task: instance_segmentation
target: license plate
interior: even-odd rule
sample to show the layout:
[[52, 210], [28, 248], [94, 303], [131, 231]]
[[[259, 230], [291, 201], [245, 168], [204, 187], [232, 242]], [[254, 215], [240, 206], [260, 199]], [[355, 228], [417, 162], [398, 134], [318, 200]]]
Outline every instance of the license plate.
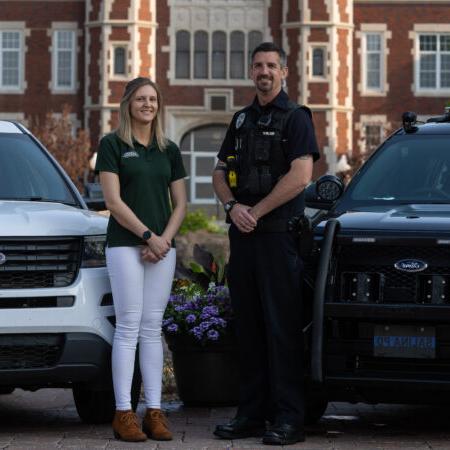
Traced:
[[431, 327], [400, 325], [375, 325], [374, 330], [373, 344], [374, 352], [374, 356], [381, 357], [414, 358], [435, 358], [436, 345], [435, 328]]

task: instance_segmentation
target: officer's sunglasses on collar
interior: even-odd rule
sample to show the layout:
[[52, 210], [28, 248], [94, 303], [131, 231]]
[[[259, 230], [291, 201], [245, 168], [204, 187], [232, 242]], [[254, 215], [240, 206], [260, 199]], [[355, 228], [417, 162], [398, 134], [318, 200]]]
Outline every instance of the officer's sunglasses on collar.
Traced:
[[259, 117], [257, 124], [259, 126], [267, 127], [270, 125], [272, 118], [272, 113], [270, 112], [271, 113], [264, 114]]

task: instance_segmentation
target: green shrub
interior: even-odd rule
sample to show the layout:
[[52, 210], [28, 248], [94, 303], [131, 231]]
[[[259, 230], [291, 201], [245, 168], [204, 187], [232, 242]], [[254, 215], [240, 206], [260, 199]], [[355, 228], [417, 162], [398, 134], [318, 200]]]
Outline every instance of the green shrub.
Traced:
[[197, 211], [188, 212], [180, 228], [179, 232], [181, 235], [185, 234], [190, 231], [206, 230], [206, 231], [214, 233], [219, 233], [223, 230], [215, 223], [215, 216], [208, 217], [203, 210], [195, 210]]

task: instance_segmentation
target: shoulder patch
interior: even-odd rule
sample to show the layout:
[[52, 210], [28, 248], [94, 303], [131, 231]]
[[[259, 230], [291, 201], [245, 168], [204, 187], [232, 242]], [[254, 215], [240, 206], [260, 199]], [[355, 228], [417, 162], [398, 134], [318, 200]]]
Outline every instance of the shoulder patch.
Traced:
[[246, 118], [246, 115], [243, 111], [242, 114], [241, 112], [237, 118], [235, 126], [238, 130], [242, 125], [244, 122]]

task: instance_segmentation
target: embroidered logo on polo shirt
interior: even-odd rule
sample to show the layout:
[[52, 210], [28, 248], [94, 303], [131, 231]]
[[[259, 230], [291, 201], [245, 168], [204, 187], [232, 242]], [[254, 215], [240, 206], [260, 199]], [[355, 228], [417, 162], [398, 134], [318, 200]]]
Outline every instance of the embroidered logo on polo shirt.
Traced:
[[135, 151], [127, 151], [129, 152], [125, 152], [122, 156], [122, 158], [128, 158], [135, 157], [139, 157], [139, 154]]

